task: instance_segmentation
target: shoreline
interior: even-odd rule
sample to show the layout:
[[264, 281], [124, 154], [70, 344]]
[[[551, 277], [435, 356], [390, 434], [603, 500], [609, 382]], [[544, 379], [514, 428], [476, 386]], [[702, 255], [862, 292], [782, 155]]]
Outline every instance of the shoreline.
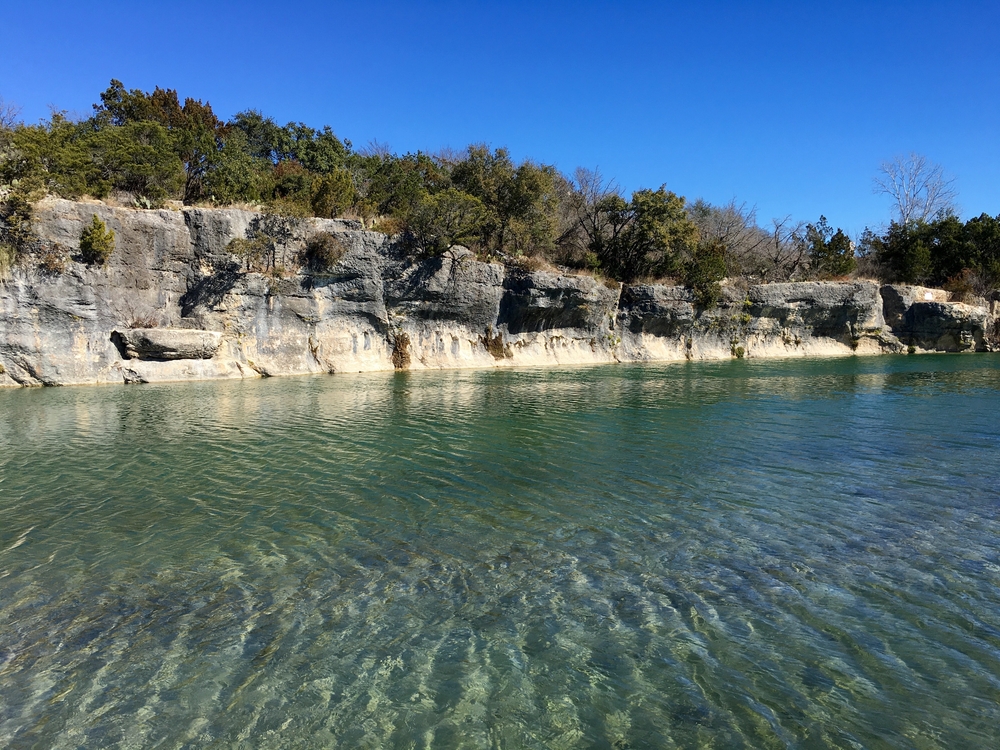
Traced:
[[260, 215], [237, 209], [140, 210], [50, 199], [36, 205], [33, 228], [42, 246], [72, 251], [82, 229], [96, 214], [114, 230], [119, 241], [106, 266], [91, 266], [70, 259], [60, 274], [19, 267], [0, 286], [0, 387], [189, 381], [328, 373], [435, 369], [470, 369], [597, 364], [852, 356], [904, 353], [992, 351], [1000, 348], [1000, 296], [974, 304], [950, 301], [948, 292], [910, 285], [883, 285], [867, 280], [786, 282], [754, 285], [724, 284], [718, 306], [702, 309], [688, 288], [658, 284], [609, 284], [591, 276], [512, 267], [480, 260], [466, 248], [454, 247], [437, 256], [414, 258], [385, 236], [340, 220], [305, 219], [290, 223], [282, 252], [291, 256], [319, 231], [336, 238], [344, 254], [325, 274], [301, 272], [279, 276], [244, 272], [228, 249], [230, 241], [244, 236]]

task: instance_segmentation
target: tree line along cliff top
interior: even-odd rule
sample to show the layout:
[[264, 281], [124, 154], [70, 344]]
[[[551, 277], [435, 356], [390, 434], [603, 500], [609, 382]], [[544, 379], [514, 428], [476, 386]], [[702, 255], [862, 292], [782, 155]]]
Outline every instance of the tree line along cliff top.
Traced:
[[809, 223], [780, 219], [759, 227], [754, 210], [735, 201], [722, 206], [688, 200], [662, 186], [625, 194], [595, 171], [578, 168], [573, 176], [563, 175], [555, 166], [531, 160], [516, 163], [506, 149], [474, 144], [459, 152], [394, 154], [377, 144], [358, 150], [327, 126], [318, 129], [295, 121], [282, 126], [252, 108], [223, 121], [208, 103], [188, 97], [183, 104], [174, 89], [130, 90], [114, 79], [87, 119], [74, 120], [59, 111], [38, 125], [19, 122], [15, 108], [0, 103], [0, 279], [13, 265], [40, 261], [30, 230], [31, 205], [48, 194], [72, 199], [87, 196], [139, 208], [156, 208], [172, 202], [212, 206], [242, 205], [291, 217], [355, 218], [370, 228], [400, 237], [415, 253], [434, 254], [460, 243], [482, 255], [514, 263], [539, 263], [586, 270], [620, 281], [670, 278], [692, 287], [707, 307], [718, 298], [719, 281], [727, 277], [759, 282], [863, 276], [884, 281], [923, 283], [946, 287], [958, 298], [983, 295], [1000, 286], [1000, 216], [982, 215], [963, 222], [952, 209], [948, 187], [938, 168], [915, 156], [884, 165], [878, 185], [894, 199], [897, 215], [886, 227], [852, 239], [821, 217]]

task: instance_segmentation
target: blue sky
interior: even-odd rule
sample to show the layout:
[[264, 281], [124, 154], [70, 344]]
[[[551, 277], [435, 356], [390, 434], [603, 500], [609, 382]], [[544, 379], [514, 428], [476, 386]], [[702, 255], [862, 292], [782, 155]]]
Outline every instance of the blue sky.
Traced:
[[0, 96], [21, 106], [24, 120], [45, 118], [51, 106], [85, 115], [113, 76], [130, 88], [176, 87], [180, 95], [209, 100], [220, 116], [255, 107], [278, 120], [328, 125], [359, 148], [375, 138], [398, 152], [460, 148], [474, 141], [509, 147], [516, 158], [532, 157], [571, 173], [576, 166], [598, 167], [628, 191], [663, 184], [680, 194], [721, 204], [734, 197], [757, 207], [761, 224], [781, 215], [814, 222], [820, 214], [853, 233], [889, 219], [889, 200], [871, 194], [871, 180], [880, 162], [897, 154], [921, 152], [954, 177], [963, 217], [1000, 211], [1000, 2], [880, 2], [496, 3], [186, 2], [60, 2], [4, 0], [0, 36]]

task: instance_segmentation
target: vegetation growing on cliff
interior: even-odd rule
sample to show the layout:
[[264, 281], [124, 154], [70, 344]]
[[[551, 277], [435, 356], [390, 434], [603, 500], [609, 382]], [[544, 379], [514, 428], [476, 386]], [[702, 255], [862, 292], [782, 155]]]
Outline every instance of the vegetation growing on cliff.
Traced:
[[[884, 164], [875, 188], [892, 196], [898, 217], [885, 231], [867, 231], [857, 244], [822, 217], [815, 223], [795, 223], [783, 218], [761, 228], [753, 210], [733, 202], [722, 207], [685, 199], [663, 185], [626, 194], [596, 172], [580, 169], [571, 178], [550, 165], [530, 160], [516, 163], [507, 150], [474, 143], [461, 152], [394, 154], [378, 144], [358, 150], [327, 126], [318, 129], [297, 122], [280, 125], [256, 110], [247, 110], [223, 121], [206, 101], [179, 97], [174, 89], [130, 90], [114, 79], [88, 118], [75, 120], [59, 112], [35, 125], [20, 123], [10, 106], [0, 111], [0, 246], [6, 247], [0, 267], [10, 267], [12, 250], [31, 246], [30, 203], [48, 194], [69, 198], [91, 196], [149, 209], [172, 201], [208, 205], [251, 204], [279, 217], [352, 217], [375, 229], [404, 236], [417, 251], [432, 255], [461, 243], [486, 256], [508, 261], [529, 258], [564, 267], [593, 270], [620, 282], [669, 277], [691, 286], [703, 306], [715, 304], [723, 277], [762, 281], [844, 277], [858, 273], [890, 280], [951, 285], [957, 292], [981, 293], [1000, 284], [1000, 217], [981, 216], [963, 224], [952, 211], [950, 185], [938, 168], [915, 156]], [[233, 247], [248, 270], [276, 271], [284, 266], [269, 233], [263, 229]], [[322, 248], [305, 264], [314, 269], [331, 265]]]
[[103, 221], [95, 214], [92, 218], [91, 224], [87, 226], [82, 230], [79, 243], [81, 259], [87, 264], [96, 265], [104, 265], [110, 257], [115, 245], [115, 234], [113, 230], [109, 230]]

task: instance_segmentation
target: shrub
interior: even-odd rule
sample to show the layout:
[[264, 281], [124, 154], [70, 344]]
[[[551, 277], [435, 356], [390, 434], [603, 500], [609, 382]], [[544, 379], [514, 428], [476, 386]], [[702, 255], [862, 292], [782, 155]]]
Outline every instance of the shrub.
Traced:
[[94, 213], [91, 223], [82, 230], [80, 238], [80, 254], [83, 262], [92, 265], [105, 265], [114, 250], [115, 240], [115, 232], [106, 228], [105, 223]]
[[66, 258], [62, 253], [52, 250], [48, 250], [42, 254], [38, 262], [38, 267], [44, 272], [48, 274], [57, 275], [64, 273], [66, 269]]
[[955, 275], [948, 279], [941, 287], [950, 293], [952, 301], [963, 302], [968, 301], [975, 293], [977, 284], [976, 273], [970, 269], [965, 269], [960, 273]]
[[421, 193], [409, 217], [410, 228], [419, 246], [428, 254], [437, 255], [453, 245], [474, 243], [482, 233], [486, 216], [483, 204], [478, 198], [450, 187], [449, 189], [436, 194]]
[[827, 222], [825, 216], [821, 216], [817, 225], [809, 224], [806, 229], [806, 241], [813, 270], [819, 277], [841, 277], [849, 275], [856, 270], [857, 264], [854, 254], [854, 246], [847, 235], [839, 228], [834, 232]]
[[259, 233], [250, 238], [235, 238], [228, 243], [226, 250], [243, 260], [247, 271], [265, 271], [273, 266], [272, 260], [274, 245], [272, 238], [263, 233]]
[[313, 182], [311, 204], [315, 216], [325, 218], [335, 218], [342, 215], [354, 203], [356, 196], [354, 186], [349, 173], [343, 169], [337, 169]]
[[321, 232], [312, 236], [308, 241], [303, 253], [305, 264], [310, 270], [320, 272], [328, 271], [338, 263], [346, 253], [347, 249], [339, 238], [328, 232]]
[[44, 193], [37, 181], [29, 180], [22, 180], [18, 187], [11, 191], [4, 202], [0, 206], [0, 241], [12, 247], [16, 251], [22, 251], [33, 243], [35, 239], [31, 224], [32, 220], [32, 202], [42, 197]]
[[726, 268], [725, 263], [725, 246], [720, 242], [715, 241], [697, 246], [690, 261], [684, 266], [684, 283], [693, 290], [698, 304], [703, 308], [708, 309], [714, 308], [721, 299], [721, 287], [719, 282], [725, 277]]

